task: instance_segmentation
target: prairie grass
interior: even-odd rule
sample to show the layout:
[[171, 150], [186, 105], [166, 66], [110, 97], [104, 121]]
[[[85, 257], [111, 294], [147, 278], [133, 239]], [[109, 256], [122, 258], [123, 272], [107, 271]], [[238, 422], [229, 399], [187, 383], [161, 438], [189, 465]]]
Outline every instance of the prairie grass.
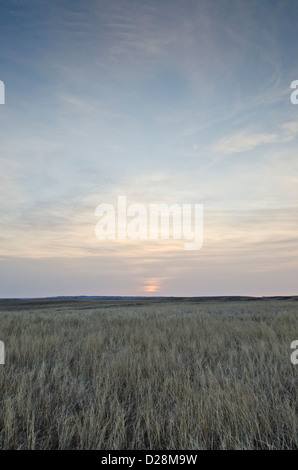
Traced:
[[298, 339], [297, 301], [257, 301], [253, 302], [219, 302], [158, 304], [139, 306], [79, 309], [62, 307], [0, 311], [0, 338], [5, 344], [5, 365], [0, 365], [0, 449], [148, 449], [152, 450], [179, 449], [298, 449], [297, 413], [298, 409], [298, 367], [290, 362], [291, 341]]

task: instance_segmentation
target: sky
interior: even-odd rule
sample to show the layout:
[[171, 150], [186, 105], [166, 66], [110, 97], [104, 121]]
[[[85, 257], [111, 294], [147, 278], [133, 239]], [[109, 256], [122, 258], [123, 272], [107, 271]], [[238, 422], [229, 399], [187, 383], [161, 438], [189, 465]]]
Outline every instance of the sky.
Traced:
[[[9, 1], [0, 3], [0, 79], [5, 85], [5, 104], [0, 104], [0, 297], [38, 297], [67, 295], [137, 295], [192, 296], [225, 295], [297, 295], [298, 261], [298, 107], [291, 102], [291, 82], [298, 79], [298, 4], [296, 0], [87, 0]], [[95, 228], [97, 223], [96, 206], [107, 203], [117, 208], [118, 196], [126, 196], [128, 204], [180, 204], [203, 204], [203, 246], [196, 250], [184, 250], [184, 240], [97, 239]]]

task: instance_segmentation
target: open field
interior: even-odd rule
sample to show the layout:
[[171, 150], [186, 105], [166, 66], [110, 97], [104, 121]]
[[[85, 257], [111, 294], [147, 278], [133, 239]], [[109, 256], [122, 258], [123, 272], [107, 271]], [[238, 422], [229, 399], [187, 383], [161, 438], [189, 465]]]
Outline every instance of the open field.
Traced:
[[298, 367], [291, 363], [291, 342], [298, 339], [298, 303], [295, 299], [281, 300], [229, 300], [137, 299], [104, 299], [13, 301], [0, 301], [0, 338], [5, 344], [5, 365], [0, 365], [0, 449], [182, 449], [298, 449]]

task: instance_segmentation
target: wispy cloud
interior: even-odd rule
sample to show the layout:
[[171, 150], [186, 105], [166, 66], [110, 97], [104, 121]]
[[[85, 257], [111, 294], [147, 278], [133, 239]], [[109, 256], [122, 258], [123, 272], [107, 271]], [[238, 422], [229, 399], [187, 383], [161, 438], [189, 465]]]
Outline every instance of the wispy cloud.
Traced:
[[228, 154], [248, 151], [262, 144], [267, 143], [272, 143], [278, 141], [278, 136], [275, 134], [255, 134], [237, 133], [233, 135], [222, 139], [218, 143], [213, 146], [213, 151]]
[[239, 153], [248, 151], [254, 149], [254, 148], [264, 144], [268, 144], [284, 142], [288, 142], [294, 139], [298, 134], [298, 121], [292, 121], [283, 124], [278, 132], [269, 134], [261, 133], [249, 133], [244, 131], [235, 133], [218, 141], [212, 148], [212, 151], [226, 154]]

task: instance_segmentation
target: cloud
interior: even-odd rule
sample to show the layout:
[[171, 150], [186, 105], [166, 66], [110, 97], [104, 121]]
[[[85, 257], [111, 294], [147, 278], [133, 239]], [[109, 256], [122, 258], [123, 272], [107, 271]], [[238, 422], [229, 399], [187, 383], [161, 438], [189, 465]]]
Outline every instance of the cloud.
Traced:
[[278, 132], [274, 133], [249, 133], [245, 131], [235, 133], [218, 141], [212, 148], [213, 151], [225, 154], [229, 154], [245, 152], [254, 149], [254, 148], [264, 144], [268, 144], [284, 142], [288, 142], [294, 139], [298, 133], [298, 121], [291, 121], [283, 124]]
[[292, 122], [288, 122], [282, 125], [282, 133], [283, 139], [285, 142], [293, 140], [298, 134], [298, 121], [290, 121]]
[[278, 136], [275, 134], [248, 134], [240, 132], [225, 138], [221, 139], [218, 143], [213, 146], [213, 150], [220, 153], [229, 154], [248, 151], [260, 145], [267, 143], [272, 143], [278, 141]]

